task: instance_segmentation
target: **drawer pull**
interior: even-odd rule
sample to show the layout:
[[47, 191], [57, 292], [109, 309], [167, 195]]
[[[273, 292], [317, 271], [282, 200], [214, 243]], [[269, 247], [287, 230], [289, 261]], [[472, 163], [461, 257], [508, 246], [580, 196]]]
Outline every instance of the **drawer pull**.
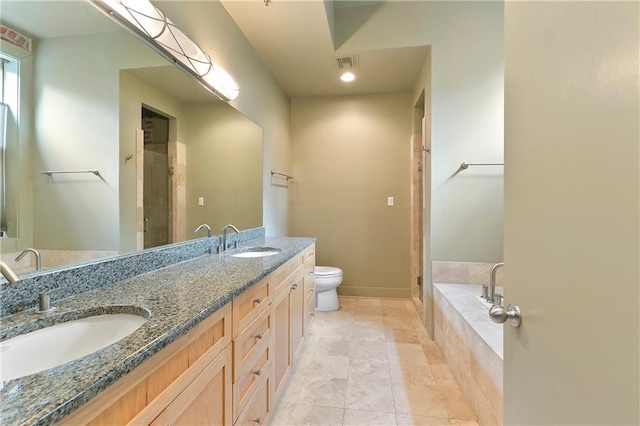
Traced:
[[262, 302], [262, 299], [261, 298], [257, 298], [252, 301], [257, 304], [258, 304]]
[[292, 290], [297, 288], [299, 286], [297, 285], [299, 284], [295, 283], [291, 285], [291, 288]]
[[260, 376], [261, 375], [261, 371], [259, 370], [255, 370], [257, 371], [253, 371], [253, 374], [257, 376]]
[[258, 418], [253, 419], [253, 422], [259, 424], [261, 424], [261, 420], [258, 416]]
[[262, 339], [263, 335], [264, 334], [260, 333], [254, 336], [254, 337], [259, 340]]

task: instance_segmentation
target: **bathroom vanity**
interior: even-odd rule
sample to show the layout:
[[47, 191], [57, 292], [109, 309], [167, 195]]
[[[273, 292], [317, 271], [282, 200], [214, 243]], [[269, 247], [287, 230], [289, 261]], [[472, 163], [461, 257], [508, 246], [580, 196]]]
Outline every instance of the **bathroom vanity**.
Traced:
[[[85, 357], [43, 372], [2, 383], [0, 417], [7, 424], [196, 424], [254, 425], [264, 422], [281, 391], [281, 385], [314, 316], [314, 292], [315, 240], [310, 238], [267, 237], [250, 243], [255, 246], [268, 246], [279, 250], [278, 255], [250, 258], [233, 257], [234, 250], [217, 254], [209, 254], [54, 302], [59, 316], [91, 306], [138, 306], [151, 312], [149, 320], [135, 332], [116, 343]], [[34, 311], [26, 311], [3, 318], [3, 328], [33, 319]]]

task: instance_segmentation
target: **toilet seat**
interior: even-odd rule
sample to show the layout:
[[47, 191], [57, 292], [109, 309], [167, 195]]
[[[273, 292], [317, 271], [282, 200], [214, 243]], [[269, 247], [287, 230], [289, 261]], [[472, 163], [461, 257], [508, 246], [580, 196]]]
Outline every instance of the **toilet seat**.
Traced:
[[320, 266], [316, 266], [314, 269], [314, 275], [317, 277], [331, 277], [340, 276], [344, 273], [341, 269], [334, 267]]

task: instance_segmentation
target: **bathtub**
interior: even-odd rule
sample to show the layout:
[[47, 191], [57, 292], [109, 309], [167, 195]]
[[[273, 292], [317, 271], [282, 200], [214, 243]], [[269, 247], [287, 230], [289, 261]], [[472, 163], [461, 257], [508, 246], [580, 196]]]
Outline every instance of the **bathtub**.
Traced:
[[442, 352], [446, 362], [476, 415], [480, 425], [501, 425], [503, 416], [503, 325], [494, 323], [488, 316], [488, 306], [476, 297], [481, 294], [481, 285], [434, 283], [434, 339]]

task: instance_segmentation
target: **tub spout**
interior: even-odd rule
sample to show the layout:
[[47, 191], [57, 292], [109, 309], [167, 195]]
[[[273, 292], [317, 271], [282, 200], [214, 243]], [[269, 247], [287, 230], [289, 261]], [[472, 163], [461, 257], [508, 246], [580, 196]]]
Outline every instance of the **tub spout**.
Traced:
[[502, 263], [497, 263], [491, 268], [490, 275], [489, 293], [488, 298], [488, 302], [492, 304], [495, 304], [495, 291], [496, 277], [497, 269], [498, 269], [504, 266], [504, 263], [500, 262]]

